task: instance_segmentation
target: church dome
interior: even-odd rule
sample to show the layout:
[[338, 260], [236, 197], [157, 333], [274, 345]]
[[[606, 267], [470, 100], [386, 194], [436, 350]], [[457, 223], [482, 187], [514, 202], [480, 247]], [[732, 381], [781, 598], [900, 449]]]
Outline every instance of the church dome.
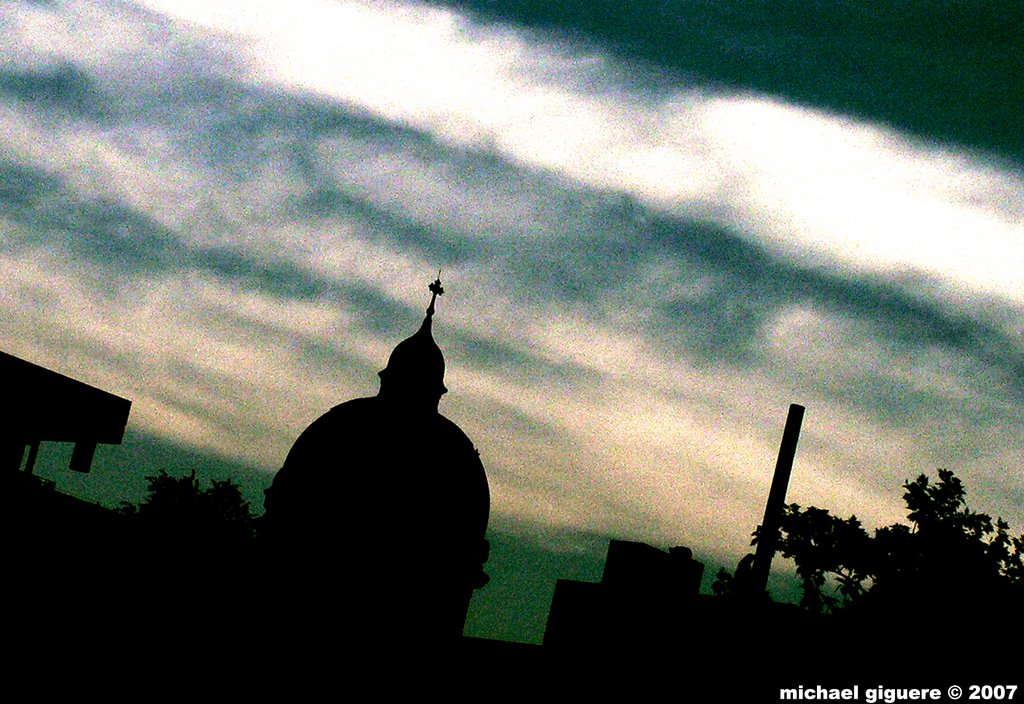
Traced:
[[264, 528], [276, 589], [292, 608], [274, 627], [301, 638], [306, 627], [332, 632], [343, 628], [347, 639], [358, 644], [382, 637], [397, 647], [447, 647], [460, 641], [472, 592], [488, 582], [483, 566], [489, 556], [486, 535], [491, 495], [479, 453], [464, 432], [436, 409], [444, 387], [445, 359], [430, 332], [435, 300], [443, 291], [439, 279], [429, 286], [433, 296], [421, 328], [395, 347], [381, 376], [380, 392], [374, 397], [353, 399], [337, 405], [303, 430], [266, 492]]

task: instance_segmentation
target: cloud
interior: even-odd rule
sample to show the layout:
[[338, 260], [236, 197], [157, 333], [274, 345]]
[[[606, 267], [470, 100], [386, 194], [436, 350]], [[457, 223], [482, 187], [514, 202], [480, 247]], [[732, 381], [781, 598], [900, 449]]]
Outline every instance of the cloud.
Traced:
[[545, 34], [549, 41], [585, 43], [634, 66], [629, 72], [658, 87], [685, 79], [778, 98], [788, 103], [818, 107], [829, 113], [850, 115], [867, 122], [884, 123], [933, 143], [968, 145], [993, 150], [1021, 162], [1024, 142], [1014, 120], [1024, 87], [1024, 53], [1020, 39], [1024, 18], [1017, 3], [989, 3], [984, 6], [912, 4], [901, 2], [852, 3], [787, 1], [760, 6], [739, 2], [675, 3], [641, 0], [626, 5], [612, 0], [549, 3], [515, 2], [494, 3], [487, 0], [435, 0], [429, 4], [453, 9], [483, 24], [515, 25]]
[[95, 89], [89, 77], [70, 63], [33, 71], [0, 71], [0, 91], [15, 99], [52, 113], [65, 113], [75, 119], [83, 119], [101, 122], [110, 117], [108, 103]]
[[[491, 150], [516, 163], [557, 173], [588, 187], [628, 193], [652, 208], [724, 224], [788, 257], [860, 273], [912, 271], [953, 289], [1021, 301], [1012, 263], [1021, 257], [1018, 199], [1004, 196], [1024, 192], [1024, 180], [966, 152], [925, 147], [890, 129], [758, 96], [690, 86], [652, 93], [607, 77], [620, 75], [612, 59], [591, 54], [572, 54], [503, 29], [477, 27], [453, 14], [418, 5], [372, 5], [309, 2], [282, 24], [276, 3], [262, 3], [258, 12], [234, 13], [226, 6], [213, 11], [171, 2], [150, 5], [222, 32], [240, 33], [252, 40], [246, 58], [251, 80], [333, 97], [379, 116], [426, 132], [451, 145]], [[380, 154], [366, 166], [389, 168]]]

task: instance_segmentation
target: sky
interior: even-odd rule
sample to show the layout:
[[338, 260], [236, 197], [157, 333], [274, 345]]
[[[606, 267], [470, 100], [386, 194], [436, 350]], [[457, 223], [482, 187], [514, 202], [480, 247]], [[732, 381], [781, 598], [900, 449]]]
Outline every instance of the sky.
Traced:
[[239, 477], [255, 505], [302, 428], [341, 400], [373, 394], [391, 348], [418, 328], [438, 269], [445, 286], [432, 329], [448, 360], [443, 413], [461, 426], [480, 450], [491, 486], [491, 582], [474, 600], [467, 633], [538, 641], [555, 577], [597, 579], [609, 537], [688, 547], [713, 570], [742, 558], [762, 515], [789, 403], [807, 407], [788, 499], [881, 526], [904, 518], [901, 483], [944, 466], [963, 478], [970, 505], [1024, 527], [1024, 284], [1024, 130], [1024, 10], [1016, 2], [713, 2], [344, 2], [332, 0], [106, 0], [54, 2], [8, 0], [0, 12], [0, 349], [133, 400], [124, 445], [100, 450], [92, 475], [42, 469], [67, 491], [111, 504], [141, 496], [144, 475], [162, 468]]

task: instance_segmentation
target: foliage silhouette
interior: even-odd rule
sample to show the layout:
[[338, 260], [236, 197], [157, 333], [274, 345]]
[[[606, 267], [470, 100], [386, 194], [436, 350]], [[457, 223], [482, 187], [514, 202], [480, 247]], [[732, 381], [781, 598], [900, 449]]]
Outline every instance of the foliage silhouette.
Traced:
[[[845, 520], [816, 507], [802, 508], [796, 504], [787, 505], [780, 525], [779, 550], [784, 557], [793, 558], [803, 585], [802, 606], [814, 612], [836, 612], [847, 607], [880, 610], [905, 609], [913, 603], [920, 613], [939, 604], [948, 611], [955, 603], [966, 609], [978, 604], [1001, 605], [1024, 594], [1024, 535], [1012, 537], [1005, 521], [968, 509], [962, 483], [951, 470], [940, 469], [934, 483], [925, 474], [903, 485], [910, 525], [896, 524], [877, 529], [871, 538], [854, 515]], [[728, 590], [728, 580], [722, 580], [719, 590]], [[754, 543], [761, 537], [755, 530]]]
[[237, 485], [230, 479], [212, 481], [209, 487], [201, 488], [195, 469], [190, 475], [175, 477], [162, 470], [156, 476], [147, 476], [148, 490], [146, 498], [137, 506], [122, 502], [121, 512], [133, 518], [149, 540], [155, 540], [162, 544], [203, 551], [230, 546], [249, 546], [256, 540], [258, 521]]

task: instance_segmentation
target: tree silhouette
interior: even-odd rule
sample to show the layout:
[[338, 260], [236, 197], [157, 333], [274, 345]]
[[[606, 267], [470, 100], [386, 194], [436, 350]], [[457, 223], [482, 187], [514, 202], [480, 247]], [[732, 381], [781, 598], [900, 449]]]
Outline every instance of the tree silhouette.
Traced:
[[128, 540], [135, 572], [150, 588], [192, 590], [198, 583], [225, 590], [241, 582], [252, 572], [259, 553], [257, 520], [239, 488], [232, 480], [213, 480], [208, 487], [201, 486], [194, 469], [189, 475], [175, 477], [162, 470], [157, 475], [147, 477], [148, 489], [146, 497], [137, 507], [123, 502], [121, 509], [131, 523], [131, 534]]
[[156, 475], [147, 477], [148, 488], [147, 497], [137, 506], [122, 502], [122, 512], [135, 517], [144, 531], [159, 539], [183, 543], [201, 542], [207, 545], [225, 543], [246, 543], [255, 539], [257, 522], [249, 504], [242, 496], [240, 489], [231, 479], [213, 480], [208, 488], [201, 488], [195, 469], [190, 475], [175, 477], [162, 470]]
[[214, 480], [207, 486], [202, 486], [194, 470], [188, 475], [175, 477], [162, 470], [156, 475], [147, 477], [148, 493], [138, 506], [122, 503], [121, 510], [129, 522], [125, 557], [116, 578], [117, 612], [134, 613], [145, 619], [150, 645], [168, 653], [185, 647], [193, 652], [215, 651], [219, 657], [249, 641], [258, 623], [251, 616], [259, 607], [259, 594], [252, 589], [259, 567], [258, 521], [233, 480]]
[[[832, 515], [826, 510], [813, 507], [803, 510], [794, 503], [786, 506], [781, 526], [782, 538], [778, 544], [782, 557], [792, 557], [796, 563], [798, 576], [802, 579], [803, 591], [801, 605], [814, 611], [834, 611], [865, 594], [864, 582], [872, 577], [872, 541], [855, 515], [845, 520]], [[824, 589], [829, 576], [835, 580], [838, 597], [829, 594]]]
[[[854, 515], [844, 520], [823, 509], [790, 504], [785, 507], [778, 544], [782, 557], [793, 558], [803, 587], [801, 605], [812, 611], [836, 612], [847, 607], [877, 611], [906, 610], [911, 603], [922, 613], [938, 604], [948, 612], [952, 604], [997, 606], [1024, 595], [1024, 535], [1012, 537], [1007, 522], [967, 508], [963, 484], [950, 470], [940, 469], [934, 483], [925, 474], [903, 484], [910, 525], [896, 524], [877, 529], [872, 538]], [[719, 592], [729, 591], [728, 573], [717, 582]], [[754, 544], [761, 536], [755, 531]]]

